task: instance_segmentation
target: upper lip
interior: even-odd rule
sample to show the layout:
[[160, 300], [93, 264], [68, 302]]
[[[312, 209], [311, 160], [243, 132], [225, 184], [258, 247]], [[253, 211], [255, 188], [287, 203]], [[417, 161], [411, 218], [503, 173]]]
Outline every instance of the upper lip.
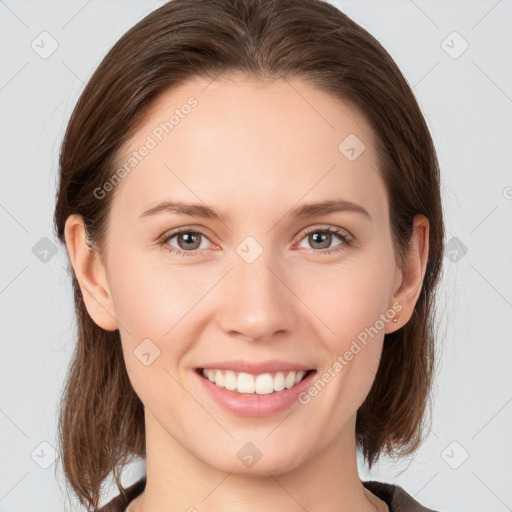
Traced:
[[305, 365], [293, 362], [281, 360], [270, 360], [258, 362], [242, 360], [233, 360], [231, 361], [222, 361], [209, 363], [197, 368], [204, 369], [214, 369], [229, 370], [240, 373], [241, 372], [255, 374], [272, 373], [282, 371], [298, 371], [303, 370], [305, 371], [315, 369], [310, 365]]

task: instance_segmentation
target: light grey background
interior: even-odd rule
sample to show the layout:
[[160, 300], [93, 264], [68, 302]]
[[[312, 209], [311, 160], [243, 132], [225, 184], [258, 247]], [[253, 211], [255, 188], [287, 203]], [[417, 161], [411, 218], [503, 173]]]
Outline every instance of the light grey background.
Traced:
[[[398, 483], [423, 504], [440, 511], [512, 511], [512, 342], [512, 240], [510, 227], [512, 222], [512, 60], [512, 0], [450, 1], [403, 0], [369, 1], [344, 0], [333, 3], [372, 33], [392, 55], [413, 87], [435, 139], [440, 160], [447, 233], [447, 256], [442, 284], [439, 351], [441, 363], [435, 389], [432, 431], [417, 455], [399, 463], [385, 459], [370, 475], [361, 467], [361, 478]], [[164, 2], [79, 0], [41, 1], [0, 0], [0, 126], [1, 168], [0, 211], [2, 254], [0, 281], [1, 348], [0, 420], [1, 444], [0, 512], [80, 510], [73, 499], [66, 500], [63, 480], [54, 478], [54, 453], [59, 396], [74, 344], [74, 324], [70, 278], [65, 269], [65, 252], [53, 235], [52, 225], [59, 146], [72, 109], [84, 85], [112, 44], [134, 23]], [[126, 470], [123, 481], [128, 485], [144, 472], [144, 463], [135, 463]], [[106, 501], [115, 494], [115, 488], [107, 486]]]

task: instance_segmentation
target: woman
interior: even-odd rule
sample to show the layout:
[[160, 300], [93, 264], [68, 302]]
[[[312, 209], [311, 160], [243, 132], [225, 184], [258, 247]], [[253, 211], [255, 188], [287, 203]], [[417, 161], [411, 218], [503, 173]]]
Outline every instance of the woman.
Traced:
[[[359, 448], [370, 469], [382, 453], [401, 456], [413, 453], [422, 442], [422, 429], [434, 368], [434, 299], [442, 261], [444, 232], [437, 159], [430, 134], [413, 94], [391, 57], [373, 37], [330, 4], [315, 0], [173, 0], [140, 21], [115, 44], [89, 81], [73, 113], [62, 146], [55, 218], [56, 232], [67, 249], [72, 268], [79, 339], [66, 384], [59, 427], [61, 463], [70, 486], [82, 504], [102, 511], [152, 512], [165, 510], [252, 511], [429, 511], [401, 488], [389, 483], [360, 481], [356, 456]], [[147, 476], [125, 489], [120, 482], [121, 469], [135, 456], [146, 458]], [[120, 494], [107, 505], [98, 509], [102, 482], [113, 472]]]

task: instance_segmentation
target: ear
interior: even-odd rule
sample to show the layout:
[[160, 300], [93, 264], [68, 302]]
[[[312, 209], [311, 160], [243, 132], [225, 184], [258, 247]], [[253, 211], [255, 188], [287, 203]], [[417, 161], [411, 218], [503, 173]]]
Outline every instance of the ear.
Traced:
[[395, 282], [395, 291], [392, 302], [396, 306], [392, 307], [397, 313], [395, 317], [399, 319], [396, 323], [392, 321], [387, 323], [385, 332], [388, 333], [395, 331], [407, 323], [412, 316], [415, 306], [420, 295], [425, 274], [429, 251], [429, 221], [424, 215], [415, 215], [413, 222], [413, 231], [403, 268], [397, 270], [397, 278]]
[[106, 277], [105, 269], [98, 252], [87, 245], [85, 228], [82, 216], [73, 213], [67, 218], [64, 231], [65, 239], [69, 257], [82, 292], [86, 308], [90, 316], [97, 325], [106, 330], [111, 331], [118, 328], [118, 323], [116, 319], [112, 299]]

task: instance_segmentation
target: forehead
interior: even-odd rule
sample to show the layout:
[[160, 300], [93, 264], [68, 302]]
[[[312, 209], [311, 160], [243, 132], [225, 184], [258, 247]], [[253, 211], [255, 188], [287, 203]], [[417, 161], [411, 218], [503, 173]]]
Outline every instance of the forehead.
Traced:
[[372, 132], [364, 117], [349, 104], [299, 79], [257, 80], [238, 75], [218, 77], [211, 83], [202, 79], [192, 80], [160, 95], [147, 112], [144, 121], [122, 151], [117, 163], [127, 171], [116, 189], [116, 207], [130, 210], [129, 215], [137, 216], [150, 206], [168, 198], [218, 205], [250, 215], [261, 215], [262, 209], [274, 209], [278, 206], [290, 207], [299, 202], [311, 202], [319, 198], [340, 197], [362, 203], [377, 216], [387, 210]]

